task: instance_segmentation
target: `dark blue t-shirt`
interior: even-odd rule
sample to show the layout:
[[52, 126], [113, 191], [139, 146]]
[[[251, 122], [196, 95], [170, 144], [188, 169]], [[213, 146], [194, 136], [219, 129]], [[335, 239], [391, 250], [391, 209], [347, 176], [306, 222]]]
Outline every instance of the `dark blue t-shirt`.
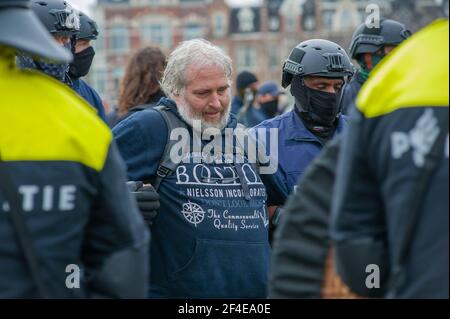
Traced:
[[[269, 261], [268, 227], [269, 221], [266, 206], [266, 190], [254, 166], [245, 161], [241, 163], [226, 163], [222, 154], [218, 154], [211, 163], [207, 163], [208, 157], [200, 152], [190, 151], [185, 158], [187, 162], [180, 163], [175, 172], [162, 180], [159, 190], [161, 206], [152, 228], [150, 297], [217, 298], [265, 298]], [[166, 125], [161, 115], [155, 110], [146, 110], [136, 113], [118, 124], [112, 131], [127, 166], [129, 178], [133, 180], [150, 180], [154, 177], [168, 137]], [[177, 114], [176, 107], [172, 101], [165, 99], [161, 102], [169, 107], [171, 112]], [[228, 128], [236, 128], [236, 121], [233, 116], [228, 124]], [[224, 140], [224, 134], [219, 138]]]

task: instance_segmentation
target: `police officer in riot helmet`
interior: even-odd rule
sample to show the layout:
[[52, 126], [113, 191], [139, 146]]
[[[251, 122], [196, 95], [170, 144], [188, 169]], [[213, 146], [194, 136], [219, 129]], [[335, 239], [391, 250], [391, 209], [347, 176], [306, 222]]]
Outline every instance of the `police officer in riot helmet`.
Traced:
[[0, 1], [0, 45], [10, 47], [17, 51], [26, 52], [33, 56], [45, 58], [49, 60], [67, 63], [72, 59], [70, 52], [56, 44], [54, 40], [49, 36], [45, 29], [30, 9], [30, 0], [10, 0], [8, 1]]
[[[149, 232], [140, 215], [134, 199], [127, 189], [124, 165], [112, 139], [111, 131], [94, 115], [90, 106], [76, 95], [72, 89], [41, 72], [20, 70], [14, 65], [17, 54], [29, 57], [29, 63], [37, 68], [46, 69], [51, 63], [56, 67], [62, 64], [68, 66], [72, 59], [72, 53], [62, 46], [69, 42], [77, 21], [64, 2], [51, 1], [33, 2], [34, 13], [30, 8], [30, 0], [0, 0], [0, 89], [1, 93], [0, 114], [0, 257], [0, 298], [144, 298], [147, 292]], [[47, 12], [53, 17], [48, 24], [42, 23], [35, 14], [37, 7]]]
[[[339, 107], [340, 103], [341, 90], [344, 84], [353, 73], [353, 67], [344, 49], [330, 41], [319, 39], [311, 39], [298, 44], [291, 52], [283, 66], [282, 85], [285, 89], [290, 85], [290, 91], [295, 99], [295, 105], [293, 110], [261, 123], [254, 128], [257, 133], [257, 139], [260, 139], [259, 132], [264, 130], [268, 135], [272, 128], [278, 131], [278, 169], [275, 174], [263, 176], [263, 182], [267, 188], [276, 193], [268, 203], [269, 211], [272, 216], [272, 225], [275, 226], [281, 213], [280, 206], [284, 205], [286, 199], [293, 191], [303, 173], [311, 162], [320, 152], [327, 141], [344, 130], [347, 124], [345, 116], [341, 115]], [[266, 136], [266, 141], [270, 140], [270, 136]], [[267, 155], [270, 149], [265, 149]]]
[[96, 40], [99, 34], [99, 30], [95, 21], [82, 12], [78, 12], [80, 21], [80, 32], [73, 36], [71, 40], [72, 50], [74, 57], [73, 61], [69, 67], [68, 73], [72, 82], [72, 87], [76, 92], [93, 106], [97, 111], [98, 116], [105, 121], [105, 110], [101, 99], [98, 93], [84, 81], [80, 79], [88, 74], [94, 58], [95, 52], [91, 44], [92, 41]]
[[[63, 0], [31, 0], [31, 7], [34, 12], [41, 22], [60, 45], [71, 50], [71, 38], [80, 31], [80, 24], [79, 17], [76, 11], [71, 7], [69, 3]], [[66, 84], [71, 85], [71, 81], [68, 75], [69, 63], [56, 63], [40, 61], [35, 60], [33, 57], [26, 53], [18, 52], [16, 62], [20, 68], [27, 68], [39, 70]]]
[[368, 78], [370, 73], [381, 60], [406, 39], [411, 36], [411, 32], [403, 24], [393, 20], [383, 19], [378, 26], [372, 26], [365, 23], [361, 24], [355, 31], [352, 37], [350, 48], [350, 55], [359, 65], [359, 69], [349, 84], [345, 86], [342, 99], [342, 113], [348, 114], [350, 106], [352, 105], [361, 87]]
[[328, 140], [333, 134], [338, 124], [340, 116], [339, 104], [341, 95], [341, 89], [348, 78], [352, 76], [353, 72], [353, 67], [345, 51], [338, 45], [330, 41], [319, 39], [313, 39], [298, 44], [291, 52], [283, 67], [282, 86], [285, 88], [290, 85], [290, 90], [295, 99], [295, 111], [302, 121], [306, 128], [322, 141]]
[[74, 80], [83, 77], [87, 75], [90, 69], [95, 53], [94, 49], [91, 45], [91, 40], [96, 40], [99, 34], [99, 30], [96, 22], [89, 17], [85, 13], [79, 12], [80, 27], [80, 31], [73, 37], [75, 44], [73, 45], [74, 57], [74, 61], [70, 64], [69, 73], [70, 77]]

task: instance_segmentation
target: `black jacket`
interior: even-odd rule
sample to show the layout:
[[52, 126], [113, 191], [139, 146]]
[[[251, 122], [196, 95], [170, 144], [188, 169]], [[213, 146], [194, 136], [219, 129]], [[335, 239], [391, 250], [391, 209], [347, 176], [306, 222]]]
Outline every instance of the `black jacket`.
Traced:
[[[17, 202], [29, 231], [42, 279], [51, 298], [89, 297], [93, 294], [111, 297], [145, 297], [148, 271], [148, 250], [149, 233], [126, 186], [125, 168], [107, 127], [96, 115], [93, 109], [68, 87], [36, 72], [3, 68], [4, 61], [0, 55], [0, 86], [3, 92], [0, 107], [0, 155], [2, 171], [7, 172], [11, 183], [7, 186], [4, 179], [0, 179], [0, 292], [0, 298], [31, 298], [40, 297], [17, 239], [16, 231], [11, 220], [10, 199], [3, 190], [7, 187], [19, 195]], [[70, 274], [71, 265], [76, 265], [81, 271], [80, 288], [68, 288], [65, 281]]]
[[273, 245], [272, 269], [269, 288], [269, 298], [319, 298], [322, 284], [326, 257], [329, 248], [330, 240], [328, 234], [328, 230], [333, 187], [335, 178], [336, 163], [341, 143], [342, 136], [338, 136], [327, 144], [322, 151], [309, 166], [301, 179], [295, 191], [289, 198], [280, 217], [280, 224], [275, 234], [275, 239]]
[[[403, 43], [376, 68], [362, 89], [357, 99], [357, 109], [353, 115], [339, 157], [332, 213], [331, 235], [336, 244], [336, 262], [339, 274], [352, 290], [365, 296], [379, 296], [401, 298], [449, 298], [449, 182], [448, 137], [449, 73], [448, 20], [434, 23]], [[439, 135], [447, 139], [446, 146], [437, 151], [438, 164], [428, 184], [422, 184], [420, 175], [429, 162], [429, 155]], [[399, 261], [407, 246], [407, 252], [401, 272], [397, 272]], [[419, 219], [411, 226], [413, 212], [419, 210]], [[423, 64], [423, 56], [434, 56], [430, 63]], [[375, 288], [373, 278], [376, 273], [379, 280], [379, 286]], [[413, 231], [409, 239], [404, 241], [410, 226]]]
[[366, 81], [359, 70], [358, 70], [349, 83], [344, 86], [342, 95], [341, 100], [341, 110], [342, 114], [348, 115], [354, 106], [355, 100], [362, 86]]

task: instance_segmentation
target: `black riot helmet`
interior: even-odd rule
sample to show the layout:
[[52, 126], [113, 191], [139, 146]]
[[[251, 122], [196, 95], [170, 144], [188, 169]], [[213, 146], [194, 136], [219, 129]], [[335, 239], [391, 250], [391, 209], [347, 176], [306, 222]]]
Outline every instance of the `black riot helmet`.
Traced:
[[386, 45], [398, 45], [406, 39], [411, 36], [411, 32], [402, 24], [396, 21], [387, 19], [384, 19], [380, 21], [379, 27], [370, 27], [365, 23], [360, 25], [353, 34], [350, 46], [350, 54], [353, 59], [357, 59], [358, 55], [366, 53], [374, 53]]
[[91, 46], [79, 52], [76, 52], [76, 44], [78, 40], [84, 40], [88, 41], [92, 40], [96, 40], [99, 34], [97, 25], [94, 20], [90, 18], [85, 14], [79, 11], [80, 23], [80, 32], [76, 35], [71, 38], [71, 44], [74, 55], [74, 59], [73, 63], [69, 66], [69, 74], [70, 78], [74, 80], [87, 75], [90, 69], [95, 53], [93, 47]]
[[85, 14], [81, 12], [79, 12], [80, 24], [80, 32], [76, 35], [76, 39], [89, 40], [96, 40], [98, 36], [99, 32], [98, 27], [95, 21], [93, 20]]
[[67, 36], [72, 36], [78, 33], [80, 29], [80, 25], [79, 16], [76, 10], [72, 8], [70, 4], [63, 0], [32, 0], [32, 8], [42, 23], [52, 35]]
[[54, 61], [63, 62], [67, 62], [71, 60], [71, 55], [69, 51], [59, 46], [50, 35], [30, 8], [30, 0], [0, 0], [0, 44], [29, 54], [35, 57], [45, 58]]
[[339, 78], [344, 78], [353, 75], [353, 66], [345, 50], [337, 44], [328, 40], [318, 39], [312, 39], [300, 43], [293, 49], [283, 66], [282, 83], [283, 89], [290, 85], [294, 76], [301, 78], [309, 75], [313, 75], [322, 77]]

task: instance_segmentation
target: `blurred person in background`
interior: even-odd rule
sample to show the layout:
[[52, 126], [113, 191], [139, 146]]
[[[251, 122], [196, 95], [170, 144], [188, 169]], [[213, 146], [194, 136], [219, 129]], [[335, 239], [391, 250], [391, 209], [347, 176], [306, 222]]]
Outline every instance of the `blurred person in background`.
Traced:
[[160, 81], [166, 65], [166, 57], [159, 47], [149, 46], [139, 50], [131, 56], [125, 69], [125, 74], [120, 85], [120, 89], [117, 114], [118, 118], [117, 122], [122, 120], [135, 112], [156, 106], [160, 99], [166, 96], [160, 86]]
[[96, 22], [82, 12], [79, 12], [80, 26], [80, 31], [72, 37], [72, 50], [74, 58], [69, 67], [69, 75], [72, 81], [72, 88], [95, 108], [99, 117], [104, 121], [106, 120], [104, 107], [101, 99], [98, 93], [81, 78], [88, 74], [94, 58], [95, 52], [91, 44], [92, 41], [97, 39], [99, 32]]
[[236, 80], [236, 94], [233, 98], [231, 104], [231, 112], [237, 116], [241, 113], [245, 113], [247, 109], [251, 107], [255, 99], [259, 83], [257, 77], [252, 73], [248, 71], [242, 71], [237, 75]]
[[270, 119], [274, 117], [279, 114], [279, 97], [282, 93], [279, 88], [277, 84], [271, 81], [269, 81], [262, 84], [258, 89], [254, 102], [247, 108], [245, 113], [243, 112], [238, 114], [238, 121], [245, 126], [249, 128], [253, 127], [259, 124], [265, 120]]
[[279, 86], [275, 82], [271, 81], [267, 81], [262, 84], [259, 88], [257, 93], [256, 102], [257, 103], [266, 119], [270, 119], [280, 114], [280, 95], [284, 94], [284, 92], [280, 90]]
[[342, 114], [348, 114], [352, 105], [355, 101], [356, 97], [362, 86], [368, 78], [372, 70], [393, 50], [406, 39], [411, 36], [411, 32], [402, 24], [396, 21], [387, 19], [381, 19], [379, 27], [373, 26], [367, 26], [365, 22], [359, 26], [353, 34], [350, 46], [350, 57], [358, 62], [359, 68], [349, 83], [344, 88], [341, 103]]

